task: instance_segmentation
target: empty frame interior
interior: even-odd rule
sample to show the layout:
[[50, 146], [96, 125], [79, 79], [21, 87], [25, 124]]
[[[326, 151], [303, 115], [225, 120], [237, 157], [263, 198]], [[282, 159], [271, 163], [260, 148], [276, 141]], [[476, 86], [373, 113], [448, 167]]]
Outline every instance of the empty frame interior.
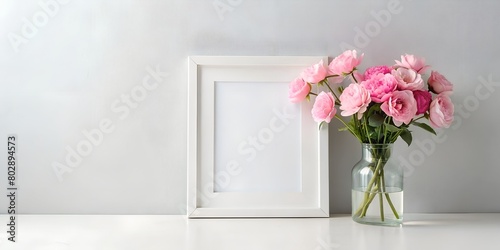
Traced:
[[188, 184], [188, 214], [190, 218], [203, 217], [323, 217], [328, 216], [328, 137], [326, 125], [320, 130], [317, 123], [312, 120], [310, 113], [312, 102], [292, 103], [288, 100], [288, 83], [296, 77], [306, 67], [320, 61], [322, 57], [202, 57], [189, 57]]
[[[283, 82], [215, 82], [214, 157], [214, 192], [301, 192], [300, 143], [298, 134], [300, 134], [300, 106], [290, 103], [287, 97], [288, 84]], [[236, 171], [227, 171], [228, 167], [235, 167]]]

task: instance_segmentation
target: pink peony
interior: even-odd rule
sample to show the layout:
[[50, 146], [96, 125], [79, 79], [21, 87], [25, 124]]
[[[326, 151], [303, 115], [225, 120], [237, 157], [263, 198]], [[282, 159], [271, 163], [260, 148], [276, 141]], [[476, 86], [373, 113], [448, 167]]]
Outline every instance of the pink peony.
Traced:
[[354, 50], [347, 50], [340, 55], [334, 58], [330, 64], [329, 65], [329, 73], [333, 75], [335, 75], [350, 74], [361, 62], [364, 55], [363, 53], [358, 59], [357, 54], [358, 53]]
[[428, 91], [420, 90], [417, 90], [413, 91], [413, 94], [417, 104], [417, 111], [416, 115], [424, 114], [425, 113], [429, 110], [430, 104], [432, 100], [432, 95]]
[[341, 115], [344, 116], [349, 116], [357, 113], [359, 114], [358, 119], [361, 119], [363, 115], [371, 101], [370, 94], [361, 84], [351, 83], [348, 87], [344, 89], [343, 93], [341, 94], [339, 98], [341, 105], [339, 108], [342, 110]]
[[381, 105], [381, 109], [389, 116], [393, 118], [393, 121], [396, 126], [402, 125], [402, 123], [409, 124], [414, 117], [417, 111], [417, 106], [416, 101], [411, 90], [404, 90], [402, 91], [397, 91], [393, 92], [389, 99]]
[[406, 54], [401, 56], [401, 61], [395, 60], [396, 63], [395, 68], [402, 67], [415, 70], [418, 73], [422, 74], [430, 67], [427, 65], [425, 65], [425, 59], [412, 55]]
[[382, 66], [377, 66], [371, 67], [367, 69], [366, 70], [364, 74], [364, 79], [369, 79], [374, 75], [381, 73], [382, 74], [386, 74], [391, 73], [392, 69], [392, 68], [389, 67], [384, 65], [380, 65]]
[[400, 90], [422, 90], [424, 87], [424, 83], [420, 74], [418, 74], [415, 70], [411, 69], [403, 68], [398, 68], [394, 70], [392, 70], [392, 74], [396, 79], [398, 81], [398, 85], [397, 89]]
[[453, 122], [454, 106], [449, 96], [450, 92], [443, 92], [438, 94], [435, 99], [431, 102], [429, 111], [430, 115], [429, 117], [430, 123], [433, 127], [440, 128], [448, 128], [451, 124]]
[[453, 90], [453, 85], [442, 75], [436, 71], [431, 71], [431, 74], [428, 80], [429, 90], [437, 94], [444, 92], [451, 91]]
[[326, 77], [327, 71], [325, 67], [324, 66], [323, 60], [320, 61], [320, 62], [309, 67], [302, 71], [300, 75], [304, 81], [308, 82], [309, 83], [317, 83], [321, 81]]
[[336, 113], [335, 104], [335, 100], [331, 92], [326, 93], [322, 91], [316, 98], [316, 99], [311, 112], [313, 117], [314, 121], [319, 122], [324, 122], [322, 121], [329, 123]]
[[383, 74], [379, 73], [379, 74], [374, 75], [369, 79], [360, 83], [369, 91], [372, 100], [377, 103], [381, 103], [385, 101], [390, 97], [391, 93], [395, 91], [397, 86], [397, 82], [394, 76], [390, 74]]
[[303, 101], [308, 95], [311, 89], [311, 86], [302, 79], [300, 78], [296, 78], [296, 79], [289, 83], [289, 98], [291, 102], [296, 103]]

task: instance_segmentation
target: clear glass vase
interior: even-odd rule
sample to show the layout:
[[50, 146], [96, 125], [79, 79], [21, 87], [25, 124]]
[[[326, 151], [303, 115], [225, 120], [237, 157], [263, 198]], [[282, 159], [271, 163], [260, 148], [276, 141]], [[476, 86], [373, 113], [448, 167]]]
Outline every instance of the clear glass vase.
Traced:
[[393, 144], [362, 144], [362, 159], [352, 168], [352, 216], [353, 220], [359, 223], [376, 225], [393, 226], [398, 226], [402, 225], [403, 219], [403, 181], [404, 175], [402, 166], [395, 161], [397, 157], [392, 157], [393, 148]]

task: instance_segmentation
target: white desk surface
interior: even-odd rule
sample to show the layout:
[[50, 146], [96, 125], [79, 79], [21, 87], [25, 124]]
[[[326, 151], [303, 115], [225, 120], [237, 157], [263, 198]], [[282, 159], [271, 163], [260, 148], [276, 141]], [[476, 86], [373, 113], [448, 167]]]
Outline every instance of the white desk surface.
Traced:
[[13, 243], [7, 240], [7, 214], [0, 217], [0, 250], [67, 250], [72, 249], [98, 250], [102, 249], [139, 250], [153, 249], [198, 250], [206, 249], [221, 250], [229, 249], [240, 250], [250, 249], [255, 250], [316, 250], [339, 249], [371, 249], [398, 250], [413, 249], [417, 250], [438, 249], [468, 250], [473, 249], [500, 249], [500, 214], [406, 214], [403, 227], [383, 227], [363, 225], [353, 222], [349, 215], [333, 215], [329, 218], [247, 219], [188, 219], [184, 216], [172, 215], [19, 215], [17, 219], [17, 242]]

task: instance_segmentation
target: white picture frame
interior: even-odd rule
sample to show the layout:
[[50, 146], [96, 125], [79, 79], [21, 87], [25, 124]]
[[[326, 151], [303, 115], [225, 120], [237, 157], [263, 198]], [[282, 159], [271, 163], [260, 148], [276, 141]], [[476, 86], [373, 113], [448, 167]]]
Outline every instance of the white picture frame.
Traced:
[[232, 217], [329, 217], [328, 154], [328, 126], [319, 127], [311, 116], [312, 100], [294, 104], [288, 101], [288, 83], [297, 77], [303, 69], [322, 60], [326, 64], [329, 58], [320, 56], [190, 56], [188, 60], [188, 181], [187, 214], [189, 218]]

